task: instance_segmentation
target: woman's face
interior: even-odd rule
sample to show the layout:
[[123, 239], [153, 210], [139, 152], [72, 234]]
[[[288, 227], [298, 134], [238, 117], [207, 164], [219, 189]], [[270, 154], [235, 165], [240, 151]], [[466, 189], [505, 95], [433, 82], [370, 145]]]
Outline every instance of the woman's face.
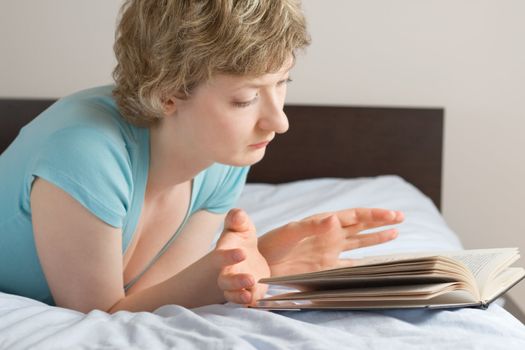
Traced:
[[192, 148], [192, 153], [202, 160], [206, 161], [238, 166], [251, 165], [261, 160], [264, 155], [267, 144], [274, 138], [276, 133], [285, 133], [288, 128], [288, 121], [283, 109], [291, 64], [287, 64], [284, 68], [275, 73], [271, 73], [255, 78], [226, 75], [217, 75], [209, 81], [197, 87], [191, 97], [186, 100], [175, 100], [175, 108], [174, 121], [177, 125], [178, 130], [183, 130], [184, 144]]

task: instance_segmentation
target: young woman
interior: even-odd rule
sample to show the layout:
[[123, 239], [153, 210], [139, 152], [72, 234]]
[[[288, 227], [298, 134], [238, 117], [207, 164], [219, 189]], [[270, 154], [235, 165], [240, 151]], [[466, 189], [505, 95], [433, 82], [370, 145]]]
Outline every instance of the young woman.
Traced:
[[[342, 251], [385, 242], [396, 237], [395, 229], [358, 236], [359, 231], [401, 222], [404, 214], [382, 209], [359, 208], [319, 214], [281, 227], [257, 239], [255, 228], [244, 211], [232, 208], [242, 189], [249, 166], [262, 159], [267, 145], [278, 134], [286, 132], [288, 125], [283, 108], [289, 74], [297, 51], [307, 46], [309, 41], [299, 3], [295, 0], [224, 0], [202, 1], [168, 0], [129, 0], [124, 3], [115, 44], [117, 63], [114, 73], [115, 84], [86, 90], [61, 99], [24, 128], [0, 159], [0, 290], [36, 299], [50, 304], [86, 312], [97, 309], [113, 312], [120, 310], [150, 311], [169, 303], [191, 307], [228, 301], [249, 305], [265, 295], [266, 287], [256, 282], [263, 277], [351, 265], [351, 261], [338, 259]], [[209, 251], [215, 232], [224, 220], [224, 229], [215, 248]]]

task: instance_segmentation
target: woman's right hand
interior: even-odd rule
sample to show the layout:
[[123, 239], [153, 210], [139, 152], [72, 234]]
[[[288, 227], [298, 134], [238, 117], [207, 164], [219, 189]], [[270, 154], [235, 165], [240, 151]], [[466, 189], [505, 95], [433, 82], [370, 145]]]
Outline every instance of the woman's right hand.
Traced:
[[269, 286], [257, 283], [258, 280], [270, 276], [270, 269], [265, 259], [258, 250], [256, 231], [255, 227], [246, 213], [240, 209], [231, 209], [225, 219], [224, 230], [217, 243], [215, 250], [223, 255], [227, 252], [232, 255], [232, 259], [223, 259], [224, 263], [218, 277], [217, 282], [220, 289], [224, 292], [224, 296], [227, 301], [239, 304], [250, 305], [254, 305], [257, 300], [264, 297]]

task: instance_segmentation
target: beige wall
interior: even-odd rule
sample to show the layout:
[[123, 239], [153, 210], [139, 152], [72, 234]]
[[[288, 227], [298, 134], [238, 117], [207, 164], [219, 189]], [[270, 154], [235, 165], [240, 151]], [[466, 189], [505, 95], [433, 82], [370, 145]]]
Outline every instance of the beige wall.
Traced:
[[43, 1], [25, 0], [0, 0], [0, 96], [59, 97], [84, 88], [111, 82], [111, 73], [114, 63], [112, 48], [114, 36], [114, 29], [120, 1], [108, 0], [47, 0]]
[[[525, 169], [525, 47], [525, 2], [518, 0], [436, 0], [432, 1], [416, 0], [304, 0], [313, 42], [306, 55], [300, 58], [294, 71], [288, 101], [298, 103], [442, 107], [446, 108], [444, 167], [443, 213], [451, 228], [456, 231], [467, 248], [518, 246], [525, 253]], [[111, 82], [110, 73], [114, 63], [111, 49], [115, 19], [120, 1], [96, 0], [49, 0], [45, 1], [13, 0], [0, 0], [0, 96], [58, 97], [86, 87]], [[510, 293], [525, 311], [525, 283], [521, 283]]]

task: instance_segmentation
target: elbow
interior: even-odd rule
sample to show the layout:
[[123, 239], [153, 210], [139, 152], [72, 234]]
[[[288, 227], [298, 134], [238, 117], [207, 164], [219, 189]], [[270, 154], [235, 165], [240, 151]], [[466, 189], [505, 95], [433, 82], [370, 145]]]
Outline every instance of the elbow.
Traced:
[[122, 310], [122, 300], [125, 298], [122, 298], [111, 304], [102, 305], [95, 303], [61, 303], [57, 302], [56, 305], [58, 307], [64, 308], [79, 312], [86, 314], [96, 310], [108, 313], [108, 314], [112, 314], [118, 311]]

